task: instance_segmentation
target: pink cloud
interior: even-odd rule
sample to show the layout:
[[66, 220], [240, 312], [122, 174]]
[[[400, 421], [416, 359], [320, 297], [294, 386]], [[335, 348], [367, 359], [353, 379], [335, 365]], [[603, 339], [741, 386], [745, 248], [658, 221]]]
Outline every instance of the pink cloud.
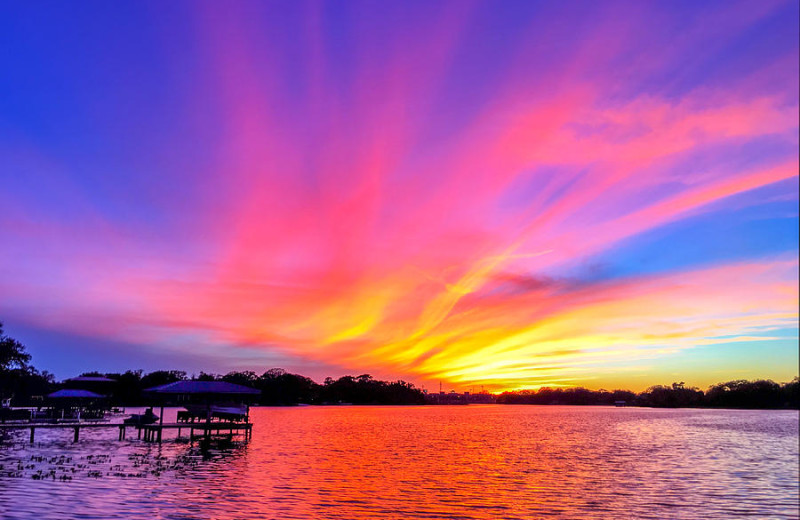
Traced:
[[[185, 218], [186, 229], [143, 230], [105, 217], [55, 163], [33, 153], [19, 160], [51, 174], [82, 210], [67, 222], [20, 206], [1, 217], [13, 250], [38, 252], [30, 262], [0, 258], [0, 269], [9, 274], [0, 287], [17, 312], [45, 327], [156, 344], [194, 333], [231, 346], [257, 346], [327, 363], [468, 383], [482, 381], [502, 388], [528, 381], [578, 381], [604, 363], [618, 369], [620, 360], [645, 359], [727, 337], [797, 326], [796, 263], [752, 262], [581, 287], [543, 283], [510, 290], [497, 280], [521, 273], [551, 274], [563, 266], [613, 248], [618, 242], [697, 213], [734, 195], [797, 177], [797, 133], [797, 102], [775, 92], [751, 93], [769, 68], [761, 69], [714, 95], [706, 88], [691, 89], [677, 99], [649, 91], [617, 97], [619, 77], [603, 72], [629, 51], [643, 7], [625, 21], [613, 22], [615, 9], [601, 9], [611, 21], [570, 51], [571, 61], [554, 65], [546, 80], [534, 81], [526, 64], [538, 56], [539, 48], [523, 44], [491, 100], [436, 142], [425, 141], [426, 122], [475, 13], [456, 4], [425, 21], [414, 39], [358, 48], [358, 68], [350, 75], [330, 70], [318, 31], [321, 15], [311, 3], [305, 33], [307, 105], [294, 112], [280, 103], [288, 97], [279, 54], [244, 12], [204, 12], [197, 21], [222, 122], [214, 161], [201, 171], [176, 173], [176, 183], [208, 185]], [[651, 55], [652, 63], [632, 60], [615, 74], [639, 77], [660, 64], [680, 59], [705, 36], [695, 22], [675, 44]], [[771, 13], [771, 7], [752, 14], [737, 6], [723, 18], [728, 30], [744, 27]], [[734, 151], [765, 138], [784, 151], [729, 159]], [[333, 77], [345, 84], [352, 100], [326, 89]], [[697, 154], [713, 155], [713, 169], [695, 165]], [[171, 202], [156, 197], [151, 210], [169, 212]], [[511, 194], [525, 201], [512, 208], [505, 203]], [[189, 105], [201, 112], [203, 99], [190, 97]]]

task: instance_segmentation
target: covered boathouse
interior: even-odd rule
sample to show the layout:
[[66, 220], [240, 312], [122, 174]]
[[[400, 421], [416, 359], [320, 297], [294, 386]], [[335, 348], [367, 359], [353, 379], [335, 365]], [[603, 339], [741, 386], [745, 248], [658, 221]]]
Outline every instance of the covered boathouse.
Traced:
[[[193, 439], [195, 430], [200, 431], [206, 439], [214, 433], [219, 434], [241, 432], [249, 439], [252, 431], [252, 425], [249, 421], [249, 405], [261, 394], [260, 390], [245, 386], [221, 381], [179, 381], [143, 390], [145, 394], [160, 400], [161, 404], [158, 422], [142, 426], [145, 440], [161, 442], [163, 429], [177, 429], [180, 437], [180, 429], [188, 428]], [[164, 409], [166, 405], [182, 406], [186, 411], [178, 411], [177, 423], [164, 423]]]

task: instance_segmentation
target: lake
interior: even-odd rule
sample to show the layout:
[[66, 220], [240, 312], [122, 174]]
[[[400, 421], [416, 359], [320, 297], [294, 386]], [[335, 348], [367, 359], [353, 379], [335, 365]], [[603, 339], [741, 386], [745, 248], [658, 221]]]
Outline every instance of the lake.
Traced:
[[546, 517], [579, 519], [644, 518], [661, 519], [798, 518], [798, 411], [683, 410], [592, 407], [472, 405], [468, 406], [252, 408], [254, 427], [252, 441], [200, 451], [197, 443], [166, 441], [161, 446], [130, 439], [119, 442], [116, 430], [82, 430], [80, 443], [72, 444], [72, 430], [37, 430], [35, 446], [27, 445], [27, 430], [10, 434], [0, 446], [0, 519], [143, 519], [356, 519], [526, 519]]

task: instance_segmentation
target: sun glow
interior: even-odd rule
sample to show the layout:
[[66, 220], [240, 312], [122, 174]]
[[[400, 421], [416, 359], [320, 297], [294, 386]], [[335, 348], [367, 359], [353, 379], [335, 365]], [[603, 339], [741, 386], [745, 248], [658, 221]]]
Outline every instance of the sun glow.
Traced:
[[[784, 344], [798, 328], [797, 247], [781, 222], [796, 220], [798, 165], [797, 43], [776, 45], [767, 56], [730, 56], [738, 34], [779, 18], [786, 2], [746, 10], [720, 3], [692, 21], [644, 4], [620, 17], [619, 6], [593, 6], [577, 23], [588, 23], [587, 38], [575, 39], [541, 19], [559, 20], [557, 5], [543, 13], [470, 10], [457, 1], [426, 12], [395, 6], [386, 14], [369, 5], [354, 13], [309, 3], [285, 18], [241, 6], [224, 10], [208, 3], [185, 34], [192, 60], [164, 63], [192, 79], [160, 78], [166, 92], [175, 92], [169, 125], [158, 113], [126, 114], [122, 128], [107, 121], [108, 157], [75, 143], [77, 159], [59, 150], [62, 143], [32, 142], [1, 154], [14, 171], [35, 172], [35, 180], [4, 179], [9, 204], [0, 217], [5, 254], [0, 257], [0, 311], [34, 327], [186, 356], [200, 353], [227, 368], [249, 368], [238, 356], [251, 356], [258, 363], [312, 364], [465, 387], [478, 384], [493, 390], [581, 384], [595, 387], [636, 376], [639, 387], [670, 376], [667, 359], [713, 351], [701, 370], [710, 371], [738, 345]], [[492, 22], [507, 24], [508, 42], [485, 39]], [[739, 350], [726, 367], [746, 367]], [[708, 228], [707, 239], [697, 240], [693, 230]], [[685, 36], [676, 41], [663, 24]]]

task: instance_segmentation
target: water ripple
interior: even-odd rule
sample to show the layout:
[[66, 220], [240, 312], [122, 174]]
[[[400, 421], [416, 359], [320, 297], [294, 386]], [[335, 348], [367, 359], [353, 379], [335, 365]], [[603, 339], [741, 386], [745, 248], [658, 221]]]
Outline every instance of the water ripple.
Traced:
[[396, 519], [415, 518], [434, 519], [625, 518], [724, 519], [738, 516], [795, 520], [798, 515], [798, 412], [774, 411], [670, 410], [486, 405], [462, 407], [336, 407], [260, 408], [253, 410], [254, 432], [252, 441], [203, 450], [187, 442], [166, 442], [160, 446], [134, 440], [118, 442], [101, 430], [87, 432], [78, 445], [58, 430], [44, 431], [34, 446], [26, 445], [23, 431], [0, 445], [0, 518], [45, 520], [67, 518], [106, 519], [152, 518], [157, 519]]

